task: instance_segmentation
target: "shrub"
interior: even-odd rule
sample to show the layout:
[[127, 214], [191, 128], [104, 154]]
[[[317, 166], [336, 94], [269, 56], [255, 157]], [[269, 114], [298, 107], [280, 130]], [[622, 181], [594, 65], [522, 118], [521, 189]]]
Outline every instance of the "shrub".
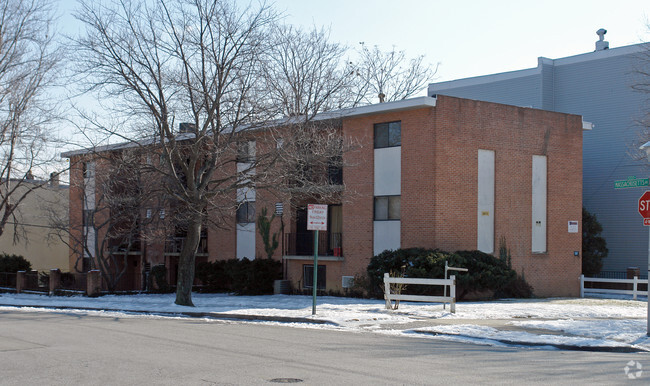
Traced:
[[171, 288], [167, 281], [167, 268], [162, 264], [160, 265], [156, 265], [152, 267], [149, 273], [147, 287], [149, 290], [149, 292], [158, 293], [167, 293], [171, 292]]
[[230, 288], [230, 276], [227, 269], [227, 261], [215, 261], [211, 262], [205, 262], [197, 264], [196, 273], [196, 278], [200, 280], [203, 286], [202, 289], [203, 292], [227, 292]]
[[18, 271], [31, 271], [31, 263], [21, 256], [17, 255], [11, 255], [4, 253], [0, 257], [0, 272], [7, 272], [14, 273]]
[[202, 263], [197, 266], [196, 276], [203, 284], [203, 291], [208, 292], [233, 292], [240, 295], [252, 295], [273, 294], [273, 281], [282, 278], [282, 266], [279, 261], [267, 259], [258, 259], [250, 260], [245, 258], [241, 260], [235, 259]]
[[[368, 276], [368, 294], [378, 297], [383, 296], [383, 276], [385, 272], [400, 272], [403, 268], [405, 277], [432, 278], [444, 278], [445, 260], [449, 266], [467, 268], [469, 272], [455, 272], [458, 287], [457, 298], [462, 299], [470, 293], [479, 292], [491, 292], [497, 297], [532, 297], [532, 289], [515, 271], [508, 267], [508, 259], [500, 259], [480, 251], [460, 251], [452, 253], [436, 249], [410, 248], [393, 251], [385, 251], [372, 258], [367, 270]], [[408, 285], [405, 292], [410, 294], [423, 295], [442, 295], [442, 287], [436, 286]]]
[[582, 213], [582, 273], [586, 276], [595, 276], [601, 271], [603, 264], [602, 259], [606, 258], [608, 254], [608, 250], [606, 240], [600, 235], [603, 229], [601, 224], [598, 221], [595, 215], [590, 213], [583, 206]]

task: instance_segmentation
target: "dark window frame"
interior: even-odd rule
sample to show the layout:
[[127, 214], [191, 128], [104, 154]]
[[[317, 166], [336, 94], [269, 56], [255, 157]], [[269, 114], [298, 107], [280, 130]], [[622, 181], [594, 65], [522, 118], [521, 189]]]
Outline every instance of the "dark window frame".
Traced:
[[255, 201], [244, 201], [239, 204], [236, 211], [236, 220], [237, 224], [244, 224], [253, 223], [256, 221], [255, 216]]
[[[313, 264], [303, 264], [303, 289], [313, 289]], [[326, 265], [318, 264], [317, 285], [317, 290], [326, 290]]]
[[[373, 202], [373, 221], [399, 221], [401, 218], [401, 195], [387, 195], [383, 196], [375, 196]], [[378, 209], [377, 211], [378, 200], [385, 201], [386, 203], [385, 216], [378, 217]], [[398, 201], [398, 207], [399, 209], [397, 214], [395, 214], [395, 201]], [[391, 206], [391, 200], [393, 205]], [[391, 212], [392, 207], [393, 209]]]
[[94, 209], [83, 209], [82, 212], [82, 225], [85, 227], [90, 227], [94, 226]]
[[237, 162], [246, 163], [254, 162], [256, 157], [255, 155], [256, 141], [254, 140], [246, 140], [237, 142]]
[[396, 147], [401, 146], [401, 121], [393, 121], [389, 122], [378, 123], [374, 124], [374, 148], [377, 149], [383, 148]]

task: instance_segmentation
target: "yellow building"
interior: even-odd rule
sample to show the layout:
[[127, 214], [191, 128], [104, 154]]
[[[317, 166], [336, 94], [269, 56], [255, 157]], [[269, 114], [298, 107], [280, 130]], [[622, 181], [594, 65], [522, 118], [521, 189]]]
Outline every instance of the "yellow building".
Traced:
[[[69, 190], [67, 185], [59, 185], [57, 176], [43, 186], [30, 193], [19, 205], [15, 213], [17, 221], [9, 220], [0, 239], [0, 253], [21, 255], [31, 263], [33, 270], [46, 271], [57, 268], [67, 272], [69, 268], [69, 247], [55, 237], [47, 237], [52, 233], [49, 225], [52, 211], [67, 218], [68, 208], [68, 195]], [[23, 181], [17, 192], [16, 198], [28, 189], [38, 185], [44, 184], [44, 181], [34, 180]]]

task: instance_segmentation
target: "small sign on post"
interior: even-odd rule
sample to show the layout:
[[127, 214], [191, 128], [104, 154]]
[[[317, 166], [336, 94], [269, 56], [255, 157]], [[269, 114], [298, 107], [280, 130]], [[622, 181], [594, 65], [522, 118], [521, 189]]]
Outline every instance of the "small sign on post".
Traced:
[[323, 231], [327, 231], [327, 205], [315, 204], [308, 204], [308, 213], [307, 230]]
[[[650, 191], [645, 191], [638, 201], [638, 210], [639, 214], [643, 217], [643, 226], [650, 226]], [[646, 335], [650, 337], [650, 296], [648, 296], [647, 301], [647, 330]], [[648, 257], [648, 263], [647, 267], [648, 271], [648, 276], [650, 279], [650, 228], [649, 230]]]
[[307, 230], [314, 230], [314, 252], [313, 275], [313, 280], [312, 284], [313, 292], [313, 298], [312, 315], [316, 314], [317, 281], [318, 259], [318, 234], [320, 230], [327, 231], [327, 205], [319, 204], [308, 204]]

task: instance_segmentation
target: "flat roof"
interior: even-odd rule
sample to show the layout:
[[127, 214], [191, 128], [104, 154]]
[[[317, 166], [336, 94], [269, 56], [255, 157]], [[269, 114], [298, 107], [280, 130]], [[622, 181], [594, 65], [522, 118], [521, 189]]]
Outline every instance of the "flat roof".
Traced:
[[[380, 103], [352, 108], [338, 110], [317, 114], [311, 121], [321, 121], [371, 115], [375, 114], [423, 108], [436, 106], [436, 98], [425, 96], [389, 102]], [[64, 152], [60, 155], [65, 158], [86, 154], [153, 145], [159, 140], [156, 138], [149, 138], [147, 139], [137, 140], [101, 146], [85, 148], [71, 151]], [[273, 121], [261, 127], [278, 126], [299, 120], [299, 117], [290, 117]], [[181, 137], [176, 138], [181, 140], [190, 138], [193, 133], [183, 133], [179, 135], [185, 134], [185, 138]]]
[[639, 53], [650, 48], [650, 43], [642, 43], [638, 44], [590, 52], [575, 55], [556, 59], [552, 59], [544, 57], [538, 57], [538, 66], [532, 68], [470, 77], [434, 83], [430, 83], [428, 87], [428, 91], [438, 91], [453, 88], [471, 86], [507, 80], [540, 74], [542, 68], [542, 64], [546, 64], [554, 66], [559, 66], [597, 60], [606, 59], [614, 57]]

